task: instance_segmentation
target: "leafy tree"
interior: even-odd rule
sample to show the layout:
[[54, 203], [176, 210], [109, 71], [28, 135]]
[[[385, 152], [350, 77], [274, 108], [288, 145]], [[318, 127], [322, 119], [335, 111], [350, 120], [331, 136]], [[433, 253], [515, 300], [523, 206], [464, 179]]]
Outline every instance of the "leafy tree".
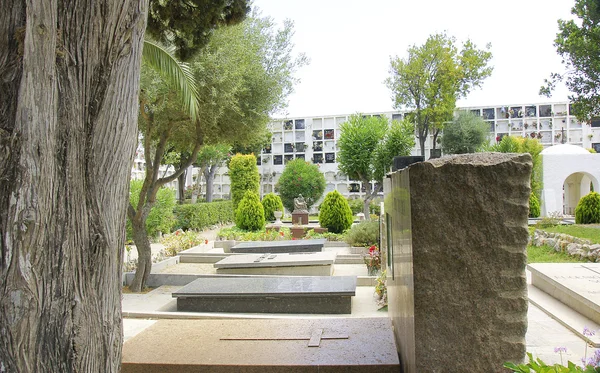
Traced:
[[302, 159], [296, 159], [287, 163], [284, 170], [279, 179], [276, 185], [276, 189], [279, 193], [284, 206], [289, 212], [294, 212], [294, 199], [301, 194], [305, 200], [308, 210], [320, 199], [325, 189], [325, 179], [318, 166]]
[[203, 175], [206, 183], [206, 202], [212, 202], [213, 198], [213, 192], [214, 176], [219, 167], [223, 166], [225, 162], [231, 156], [231, 146], [224, 144], [217, 144], [215, 145], [204, 145], [197, 156], [196, 166], [200, 167], [200, 171], [196, 183], [199, 184], [200, 179]]
[[[170, 188], [163, 187], [158, 191], [155, 204], [151, 210], [146, 221], [146, 228], [148, 235], [153, 237], [157, 236], [158, 232], [169, 233], [175, 222], [175, 216], [173, 211], [176, 205], [175, 192]], [[130, 180], [130, 189], [129, 200], [132, 205], [137, 205], [142, 187], [144, 181], [140, 180]], [[133, 239], [133, 233], [130, 219], [127, 219], [127, 239], [129, 240]]]
[[451, 120], [456, 104], [457, 99], [463, 98], [474, 88], [480, 86], [485, 78], [491, 75], [492, 67], [488, 67], [488, 63], [492, 57], [489, 43], [484, 50], [479, 50], [469, 39], [464, 43], [460, 52], [455, 45], [456, 39], [443, 34], [436, 34], [430, 36], [422, 46], [414, 45], [408, 49], [408, 56], [405, 60], [397, 57], [391, 59], [390, 77], [386, 79], [386, 84], [392, 92], [395, 108], [412, 111], [409, 117], [415, 124], [422, 156], [425, 156], [425, 143], [430, 133], [433, 134], [433, 149], [435, 149], [437, 137], [445, 122]]
[[184, 60], [188, 59], [201, 49], [210, 40], [214, 29], [221, 25], [231, 26], [244, 20], [250, 9], [248, 1], [242, 0], [213, 1], [201, 0], [156, 0], [149, 3], [148, 14], [147, 33], [156, 39], [165, 43], [173, 44], [177, 49], [177, 57]]
[[550, 79], [545, 79], [545, 86], [541, 87], [540, 94], [550, 97], [558, 81], [564, 81], [567, 87], [573, 93], [568, 97], [572, 102], [572, 111], [580, 121], [589, 121], [592, 117], [600, 115], [600, 77], [599, 73], [600, 59], [600, 3], [596, 0], [576, 0], [571, 12], [578, 20], [558, 20], [559, 31], [554, 42], [558, 54], [563, 58], [563, 64], [567, 67], [567, 72], [563, 74], [552, 73]]
[[256, 161], [256, 157], [253, 155], [247, 155], [237, 154], [231, 158], [228, 166], [229, 170], [231, 197], [233, 204], [234, 211], [236, 211], [240, 202], [245, 194], [248, 190], [255, 192], [258, 195], [260, 191], [260, 177]]
[[510, 153], [529, 153], [532, 158], [533, 167], [531, 177], [531, 191], [540, 201], [542, 188], [542, 165], [541, 152], [543, 149], [543, 145], [536, 139], [525, 138], [514, 136], [504, 136], [500, 142], [489, 147], [488, 150], [497, 152]]
[[[270, 113], [285, 106], [287, 97], [295, 81], [293, 74], [296, 68], [305, 62], [304, 56], [294, 59], [291, 54], [292, 23], [286, 22], [282, 30], [277, 30], [273, 21], [268, 18], [259, 18], [256, 13], [240, 24], [216, 30], [207, 45], [188, 63], [198, 88], [198, 120], [194, 120], [190, 112], [181, 105], [180, 92], [164, 78], [164, 72], [143, 68], [140, 102], [140, 131], [143, 137], [147, 170], [145, 182], [139, 204], [128, 209], [134, 232], [134, 240], [139, 253], [138, 267], [130, 289], [138, 292], [144, 285], [151, 268], [150, 246], [144, 227], [144, 221], [155, 200], [155, 192], [164, 184], [182, 176], [187, 168], [196, 160], [202, 146], [213, 144], [251, 143], [264, 138]], [[175, 166], [172, 174], [158, 177], [160, 164], [170, 163]], [[167, 162], [164, 155], [169, 155]]]
[[284, 207], [281, 198], [273, 193], [267, 193], [263, 198], [262, 203], [264, 210], [265, 219], [271, 221], [275, 220], [274, 211], [281, 211], [283, 214]]
[[[2, 94], [0, 100], [0, 169], [3, 176], [0, 180], [0, 269], [0, 367], [6, 372], [116, 372], [120, 370], [122, 349], [121, 306], [121, 275], [125, 233], [124, 229], [132, 158], [138, 142], [136, 125], [138, 102], [140, 64], [148, 4], [155, 5], [159, 0], [116, 0], [68, 2], [52, 0], [45, 1], [3, 0], [0, 6], [0, 70], [2, 74]], [[223, 19], [231, 19], [223, 5], [231, 0], [207, 2], [196, 21], [206, 34]], [[215, 7], [221, 9], [217, 22], [203, 22], [205, 14], [212, 14]], [[160, 0], [176, 8], [179, 2]], [[168, 23], [158, 15], [155, 21]]]
[[353, 220], [353, 215], [347, 200], [336, 190], [335, 190], [327, 194], [323, 202], [320, 207], [319, 216], [319, 224], [321, 227], [328, 228], [329, 231], [333, 233], [342, 233], [351, 227]]
[[488, 138], [489, 134], [489, 125], [480, 117], [468, 111], [461, 111], [453, 121], [446, 124], [441, 139], [441, 144], [445, 154], [458, 154], [473, 153], [482, 148], [482, 146], [489, 142]]
[[[338, 142], [339, 148], [338, 157], [339, 169], [352, 180], [360, 181], [365, 188], [365, 197], [363, 201], [363, 211], [367, 220], [370, 216], [369, 211], [370, 202], [382, 189], [383, 179], [392, 164], [394, 156], [408, 155], [414, 145], [413, 129], [412, 124], [406, 121], [399, 122], [393, 121], [390, 127], [387, 117], [379, 116], [368, 117], [356, 114], [351, 116], [348, 121], [340, 125], [341, 136]], [[373, 180], [378, 183], [374, 190], [370, 184]]]

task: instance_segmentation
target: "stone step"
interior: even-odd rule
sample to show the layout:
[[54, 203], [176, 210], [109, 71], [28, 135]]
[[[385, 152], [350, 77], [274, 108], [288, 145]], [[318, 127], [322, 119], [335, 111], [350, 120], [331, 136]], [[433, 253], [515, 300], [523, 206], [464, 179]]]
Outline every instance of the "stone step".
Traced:
[[[578, 335], [600, 348], [600, 263], [534, 263], [527, 266], [531, 276], [531, 285], [529, 289], [529, 299], [545, 312]], [[583, 336], [584, 327], [597, 332], [598, 336]]]
[[122, 373], [141, 372], [149, 373], [192, 372], [244, 372], [248, 373], [281, 372], [315, 373], [320, 372], [399, 372], [400, 368], [391, 322], [388, 318], [328, 318], [324, 319], [188, 320], [159, 320], [126, 342], [123, 348]]
[[545, 292], [598, 324], [600, 324], [600, 263], [534, 263], [527, 266], [531, 274], [531, 281], [532, 285]]
[[[582, 339], [587, 342], [592, 346], [596, 348], [600, 348], [600, 333], [598, 333], [600, 326], [596, 323], [575, 311], [568, 306], [532, 285], [528, 285], [528, 293], [529, 301], [551, 317], [567, 328]], [[596, 335], [592, 336], [584, 336], [582, 333], [585, 327], [596, 331]]]

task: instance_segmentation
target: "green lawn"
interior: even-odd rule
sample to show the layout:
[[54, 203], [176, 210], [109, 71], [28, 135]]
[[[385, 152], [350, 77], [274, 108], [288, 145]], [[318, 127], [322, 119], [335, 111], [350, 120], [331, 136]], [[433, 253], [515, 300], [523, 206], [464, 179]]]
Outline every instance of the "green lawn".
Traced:
[[[586, 260], [581, 260], [575, 257], [569, 255], [563, 252], [556, 252], [553, 248], [544, 245], [539, 247], [535, 246], [527, 246], [528, 258], [528, 263], [566, 263], [589, 262]], [[600, 226], [572, 225], [558, 225], [540, 229], [548, 232], [561, 233], [567, 234], [572, 236], [590, 240], [593, 243], [600, 243]], [[534, 232], [532, 228], [530, 232]]]
[[528, 263], [569, 263], [588, 262], [585, 260], [579, 260], [578, 258], [574, 257], [562, 252], [557, 252], [552, 248], [545, 245], [540, 247], [536, 246], [528, 246], [527, 249], [528, 259]]
[[572, 236], [590, 240], [593, 243], [600, 243], [600, 226], [596, 225], [558, 225], [540, 229], [548, 232], [561, 233], [567, 234]]

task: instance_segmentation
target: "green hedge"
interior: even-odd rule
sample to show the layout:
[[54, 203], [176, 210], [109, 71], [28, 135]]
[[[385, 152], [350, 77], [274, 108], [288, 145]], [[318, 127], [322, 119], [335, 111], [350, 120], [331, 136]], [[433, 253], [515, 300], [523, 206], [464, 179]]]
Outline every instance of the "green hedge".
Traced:
[[176, 227], [185, 230], [194, 229], [199, 230], [209, 226], [221, 223], [231, 222], [234, 220], [233, 205], [231, 200], [215, 202], [178, 205], [175, 207], [174, 212], [177, 220]]

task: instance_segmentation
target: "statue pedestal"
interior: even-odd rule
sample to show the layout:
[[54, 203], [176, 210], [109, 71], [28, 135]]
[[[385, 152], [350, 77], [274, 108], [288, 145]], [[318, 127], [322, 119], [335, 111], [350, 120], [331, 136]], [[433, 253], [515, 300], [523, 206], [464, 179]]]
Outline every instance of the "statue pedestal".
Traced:
[[297, 225], [307, 225], [309, 221], [308, 220], [309, 215], [308, 212], [298, 212], [294, 211], [292, 214], [292, 224]]

